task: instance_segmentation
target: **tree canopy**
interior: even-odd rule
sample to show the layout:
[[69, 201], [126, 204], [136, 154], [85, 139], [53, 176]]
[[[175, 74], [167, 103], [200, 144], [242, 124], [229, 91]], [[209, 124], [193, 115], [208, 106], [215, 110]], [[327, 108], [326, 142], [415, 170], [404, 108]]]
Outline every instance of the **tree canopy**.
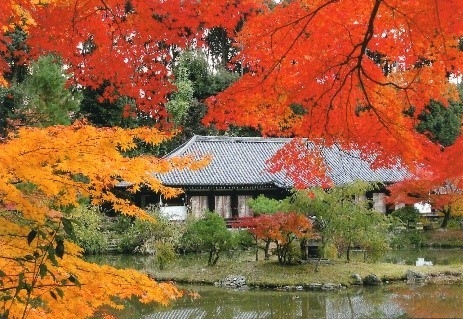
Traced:
[[294, 193], [292, 197], [292, 201], [293, 208], [315, 217], [315, 224], [314, 228], [320, 233], [321, 241], [321, 254], [326, 253], [325, 249], [331, 245], [335, 247], [339, 256], [345, 255], [348, 262], [350, 259], [350, 252], [355, 247], [359, 247], [365, 250], [373, 258], [377, 258], [379, 254], [387, 250], [389, 246], [388, 239], [388, 231], [391, 223], [388, 217], [384, 214], [380, 214], [372, 208], [371, 202], [363, 197], [367, 191], [371, 191], [380, 186], [373, 184], [359, 181], [355, 183], [335, 187], [328, 189], [324, 189], [320, 187], [313, 188], [309, 190], [301, 190]]
[[[188, 48], [193, 44], [200, 47], [206, 43], [207, 30], [217, 27], [222, 27], [232, 35], [238, 23], [260, 5], [252, 1], [234, 1], [230, 3], [223, 3], [219, 1], [148, 1], [133, 0], [39, 1], [23, 1], [9, 0], [1, 3], [0, 27], [4, 33], [1, 40], [0, 52], [7, 52], [16, 59], [1, 59], [0, 71], [7, 72], [16, 65], [27, 64], [29, 59], [51, 52], [61, 56], [64, 62], [72, 72], [73, 76], [69, 81], [85, 87], [97, 88], [106, 83], [101, 99], [111, 101], [123, 96], [134, 99], [138, 109], [155, 118], [162, 119], [166, 114], [163, 106], [174, 87], [172, 81], [171, 63], [175, 55], [182, 49]], [[26, 33], [26, 42], [27, 50], [8, 50], [8, 45], [12, 40], [10, 35], [17, 27]], [[6, 85], [6, 79], [3, 75], [2, 82]]]
[[[149, 123], [163, 129], [169, 128], [166, 104], [175, 87], [174, 59], [183, 51], [192, 47], [217, 53], [213, 60], [231, 69], [239, 69], [242, 76], [229, 87], [207, 99], [208, 112], [203, 122], [219, 129], [242, 126], [261, 131], [263, 135], [323, 138], [327, 144], [335, 142], [348, 149], [353, 148], [363, 151], [365, 157], [375, 156], [377, 165], [395, 165], [399, 160], [427, 183], [427, 191], [439, 184], [462, 189], [463, 138], [458, 135], [451, 145], [444, 147], [416, 130], [416, 126], [431, 100], [445, 107], [458, 98], [457, 87], [449, 80], [460, 79], [462, 70], [463, 2], [459, 0], [299, 0], [276, 2], [265, 0], [177, 0], [155, 1], [132, 0], [5, 0], [0, 2], [0, 86], [8, 87], [26, 80], [31, 62], [50, 54], [59, 57], [69, 76], [64, 85], [87, 90], [87, 96], [103, 107], [97, 120], [103, 122], [107, 110], [116, 104], [121, 115], [143, 114]], [[0, 145], [0, 204], [2, 208], [0, 228], [0, 279], [4, 314], [14, 317], [68, 317], [69, 313], [85, 317], [101, 304], [110, 303], [110, 295], [125, 297], [136, 295], [145, 301], [154, 300], [164, 302], [178, 295], [178, 291], [168, 285], [158, 285], [137, 274], [92, 266], [79, 259], [79, 249], [68, 242], [63, 234], [71, 234], [69, 222], [59, 211], [76, 204], [80, 197], [90, 196], [94, 202], [111, 201], [123, 213], [144, 217], [143, 213], [111, 193], [108, 189], [126, 180], [135, 192], [142, 183], [157, 191], [174, 194], [145, 171], [160, 172], [179, 166], [198, 165], [189, 159], [164, 161], [148, 157], [129, 158], [120, 153], [132, 149], [136, 138], [159, 144], [170, 133], [144, 128], [125, 130], [117, 128], [96, 128], [77, 121], [74, 125], [43, 128], [23, 127], [9, 134]], [[309, 178], [320, 178], [323, 168], [317, 160], [303, 161], [297, 152], [282, 158], [293, 163], [293, 173], [308, 167], [320, 168]], [[36, 111], [44, 100], [48, 107], [56, 102], [42, 97], [34, 101]], [[81, 297], [90, 301], [84, 305], [72, 297]], [[73, 293], [61, 295], [68, 287]], [[108, 125], [120, 122], [112, 118]], [[91, 114], [93, 106], [84, 111]], [[94, 281], [102, 274], [101, 282]]]
[[16, 78], [11, 81], [11, 87], [0, 89], [0, 113], [3, 116], [0, 130], [4, 131], [15, 126], [33, 126], [44, 127], [57, 124], [69, 125], [75, 119], [74, 117], [79, 109], [81, 97], [78, 91], [67, 89], [66, 84], [69, 75], [65, 71], [59, 57], [52, 55], [42, 56], [37, 60], [32, 62], [22, 80]]
[[[172, 1], [150, 2], [136, 0], [36, 1], [9, 0], [2, 3], [1, 25], [4, 32], [0, 51], [8, 53], [0, 66], [5, 72], [44, 53], [55, 52], [74, 74], [70, 81], [85, 87], [97, 88], [107, 82], [99, 99], [110, 102], [122, 96], [132, 99], [138, 110], [148, 113], [151, 118], [161, 120], [166, 118], [165, 104], [174, 88], [172, 61], [183, 50], [192, 47], [209, 49], [222, 64], [232, 58], [230, 67], [240, 66], [243, 76], [230, 87], [208, 100], [208, 114], [204, 121], [220, 129], [230, 126], [242, 126], [260, 130], [265, 135], [281, 136], [322, 137], [329, 143], [335, 141], [377, 156], [377, 164], [395, 164], [398, 158], [413, 167], [414, 162], [430, 152], [438, 154], [440, 148], [414, 129], [419, 116], [431, 100], [447, 105], [458, 97], [456, 88], [449, 80], [461, 76], [463, 23], [460, 13], [463, 5], [460, 1], [421, 0], [412, 2], [376, 0], [317, 0], [313, 1], [299, 0], [276, 3], [262, 0], [208, 1]], [[13, 46], [11, 35], [18, 28], [27, 34], [25, 44]]]
[[463, 109], [463, 102], [461, 98], [463, 88], [460, 84], [459, 88], [460, 92], [460, 98], [456, 101], [450, 101], [448, 107], [444, 106], [442, 103], [432, 100], [427, 104], [422, 112], [418, 117], [420, 121], [417, 126], [417, 132], [427, 135], [430, 140], [443, 146], [443, 147], [447, 147], [453, 144], [457, 140], [461, 133]]

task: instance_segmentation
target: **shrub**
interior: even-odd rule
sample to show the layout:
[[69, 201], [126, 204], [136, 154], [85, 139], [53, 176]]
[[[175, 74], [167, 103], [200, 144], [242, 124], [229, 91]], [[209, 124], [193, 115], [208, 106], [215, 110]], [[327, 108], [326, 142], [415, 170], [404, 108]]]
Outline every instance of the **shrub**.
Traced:
[[301, 260], [301, 251], [300, 244], [299, 240], [295, 239], [281, 245], [282, 244], [276, 243], [277, 247], [273, 250], [274, 254], [278, 256], [279, 264], [284, 265], [289, 265]]
[[74, 228], [75, 240], [77, 244], [83, 248], [85, 254], [98, 254], [106, 252], [108, 248], [108, 242], [107, 237], [104, 232], [102, 232], [101, 226], [103, 222], [103, 216], [99, 211], [97, 207], [83, 205], [71, 211], [70, 217], [76, 221]]
[[409, 228], [414, 224], [419, 221], [421, 216], [420, 215], [419, 210], [412, 206], [405, 206], [399, 209], [398, 209], [391, 213], [392, 216], [400, 219], [404, 225], [406, 225], [408, 229]]
[[[169, 242], [173, 247], [177, 245], [181, 235], [177, 226], [172, 223], [155, 212], [150, 212], [154, 215], [155, 221], [153, 222], [146, 220], [136, 219], [131, 222], [128, 226], [120, 235], [120, 250], [123, 252], [134, 252], [148, 254], [156, 254], [156, 246], [159, 241]], [[124, 222], [119, 223], [124, 225]]]
[[245, 250], [250, 248], [255, 247], [256, 243], [254, 238], [249, 231], [245, 230], [238, 230], [234, 232], [235, 240], [235, 241], [240, 248]]
[[196, 221], [189, 226], [183, 238], [185, 244], [191, 247], [195, 247], [199, 250], [205, 251], [209, 253], [208, 262], [208, 266], [215, 266], [222, 252], [234, 248], [235, 245], [233, 233], [227, 229], [224, 219], [215, 212], [206, 212], [204, 218]]
[[263, 195], [259, 195], [257, 198], [248, 200], [248, 204], [254, 213], [255, 216], [258, 216], [262, 214], [273, 214], [281, 210], [282, 202], [278, 200], [266, 197]]
[[177, 256], [173, 244], [168, 242], [158, 241], [155, 245], [155, 262], [161, 271], [162, 270], [164, 269], [166, 265], [176, 260]]

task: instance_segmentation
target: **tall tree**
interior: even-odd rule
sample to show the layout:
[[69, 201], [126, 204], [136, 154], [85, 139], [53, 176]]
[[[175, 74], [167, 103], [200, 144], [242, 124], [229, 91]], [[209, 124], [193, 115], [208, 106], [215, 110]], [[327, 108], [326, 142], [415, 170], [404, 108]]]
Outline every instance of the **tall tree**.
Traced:
[[195, 102], [193, 98], [194, 92], [193, 84], [189, 77], [190, 73], [188, 69], [185, 65], [181, 64], [176, 69], [176, 83], [177, 91], [173, 93], [166, 105], [168, 111], [173, 122], [176, 126], [180, 126], [184, 123], [189, 111], [190, 107], [192, 107]]
[[[202, 125], [202, 119], [205, 115], [207, 111], [207, 107], [204, 103], [205, 99], [225, 89], [229, 86], [239, 77], [238, 73], [229, 70], [220, 64], [216, 65], [209, 65], [208, 58], [202, 50], [189, 49], [180, 53], [173, 70], [175, 77], [174, 83], [177, 89], [169, 96], [166, 107], [169, 114], [169, 118], [176, 128], [180, 128], [181, 132], [172, 140], [167, 149], [171, 149], [185, 142], [194, 135], [215, 135], [224, 133], [217, 131], [215, 128]], [[255, 136], [257, 132], [241, 128], [235, 128], [227, 130], [226, 134], [251, 134]]]
[[106, 81], [96, 88], [86, 87], [82, 89], [82, 102], [77, 117], [86, 119], [93, 125], [100, 127], [116, 127], [132, 128], [140, 126], [152, 126], [158, 121], [148, 115], [138, 110], [133, 99], [125, 96], [121, 96], [111, 100], [105, 99], [103, 97], [105, 90], [110, 84]]
[[422, 112], [418, 117], [419, 122], [417, 126], [417, 130], [418, 132], [426, 135], [432, 141], [446, 147], [452, 145], [457, 139], [460, 136], [461, 132], [463, 109], [463, 86], [459, 85], [460, 96], [458, 100], [453, 101], [452, 99], [447, 107], [440, 102], [432, 100], [427, 104]]

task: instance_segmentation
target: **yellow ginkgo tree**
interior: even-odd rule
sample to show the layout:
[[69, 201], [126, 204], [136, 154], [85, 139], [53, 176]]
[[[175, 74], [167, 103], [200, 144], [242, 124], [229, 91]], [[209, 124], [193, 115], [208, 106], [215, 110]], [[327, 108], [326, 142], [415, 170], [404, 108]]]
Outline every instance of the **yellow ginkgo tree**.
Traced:
[[131, 185], [130, 190], [134, 192], [143, 184], [166, 196], [176, 195], [176, 191], [161, 185], [155, 174], [175, 168], [187, 167], [191, 168], [200, 167], [204, 162], [186, 158], [166, 161], [148, 156], [132, 158], [124, 156], [122, 152], [135, 147], [135, 139], [157, 144], [165, 140], [170, 136], [155, 129], [141, 128], [126, 130], [118, 128], [96, 128], [81, 122], [70, 126], [55, 126], [47, 128], [21, 128], [0, 143], [0, 318], [86, 318], [102, 305], [119, 306], [112, 297], [120, 299], [136, 297], [143, 302], [158, 302], [164, 304], [180, 296], [181, 292], [169, 283], [158, 283], [135, 270], [119, 270], [106, 266], [100, 266], [83, 261], [80, 248], [68, 240], [72, 233], [73, 220], [66, 218], [65, 209], [77, 206], [82, 198], [88, 198], [96, 205], [106, 202], [112, 203], [114, 208], [124, 214], [140, 218], [151, 218], [145, 212], [124, 199], [118, 198], [110, 191], [122, 181]]

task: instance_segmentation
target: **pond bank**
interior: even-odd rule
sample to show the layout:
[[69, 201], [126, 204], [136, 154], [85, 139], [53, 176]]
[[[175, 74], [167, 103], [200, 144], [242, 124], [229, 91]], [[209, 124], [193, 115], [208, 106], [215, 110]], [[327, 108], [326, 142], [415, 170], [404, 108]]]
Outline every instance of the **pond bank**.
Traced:
[[288, 266], [281, 266], [275, 261], [254, 261], [229, 258], [222, 260], [214, 267], [207, 267], [203, 260], [190, 261], [181, 260], [163, 270], [155, 269], [148, 267], [142, 270], [158, 281], [171, 281], [183, 284], [216, 285], [228, 286], [223, 283], [226, 278], [232, 276], [241, 276], [245, 278], [244, 286], [252, 288], [267, 288], [282, 290], [299, 290], [316, 291], [337, 290], [355, 286], [362, 286], [379, 285], [398, 282], [407, 282], [411, 284], [420, 284], [424, 283], [439, 284], [463, 283], [463, 263], [447, 265], [423, 266], [400, 265], [388, 263], [374, 263], [352, 262], [348, 263], [340, 260], [334, 260], [320, 266], [316, 272], [316, 265], [311, 263]]

